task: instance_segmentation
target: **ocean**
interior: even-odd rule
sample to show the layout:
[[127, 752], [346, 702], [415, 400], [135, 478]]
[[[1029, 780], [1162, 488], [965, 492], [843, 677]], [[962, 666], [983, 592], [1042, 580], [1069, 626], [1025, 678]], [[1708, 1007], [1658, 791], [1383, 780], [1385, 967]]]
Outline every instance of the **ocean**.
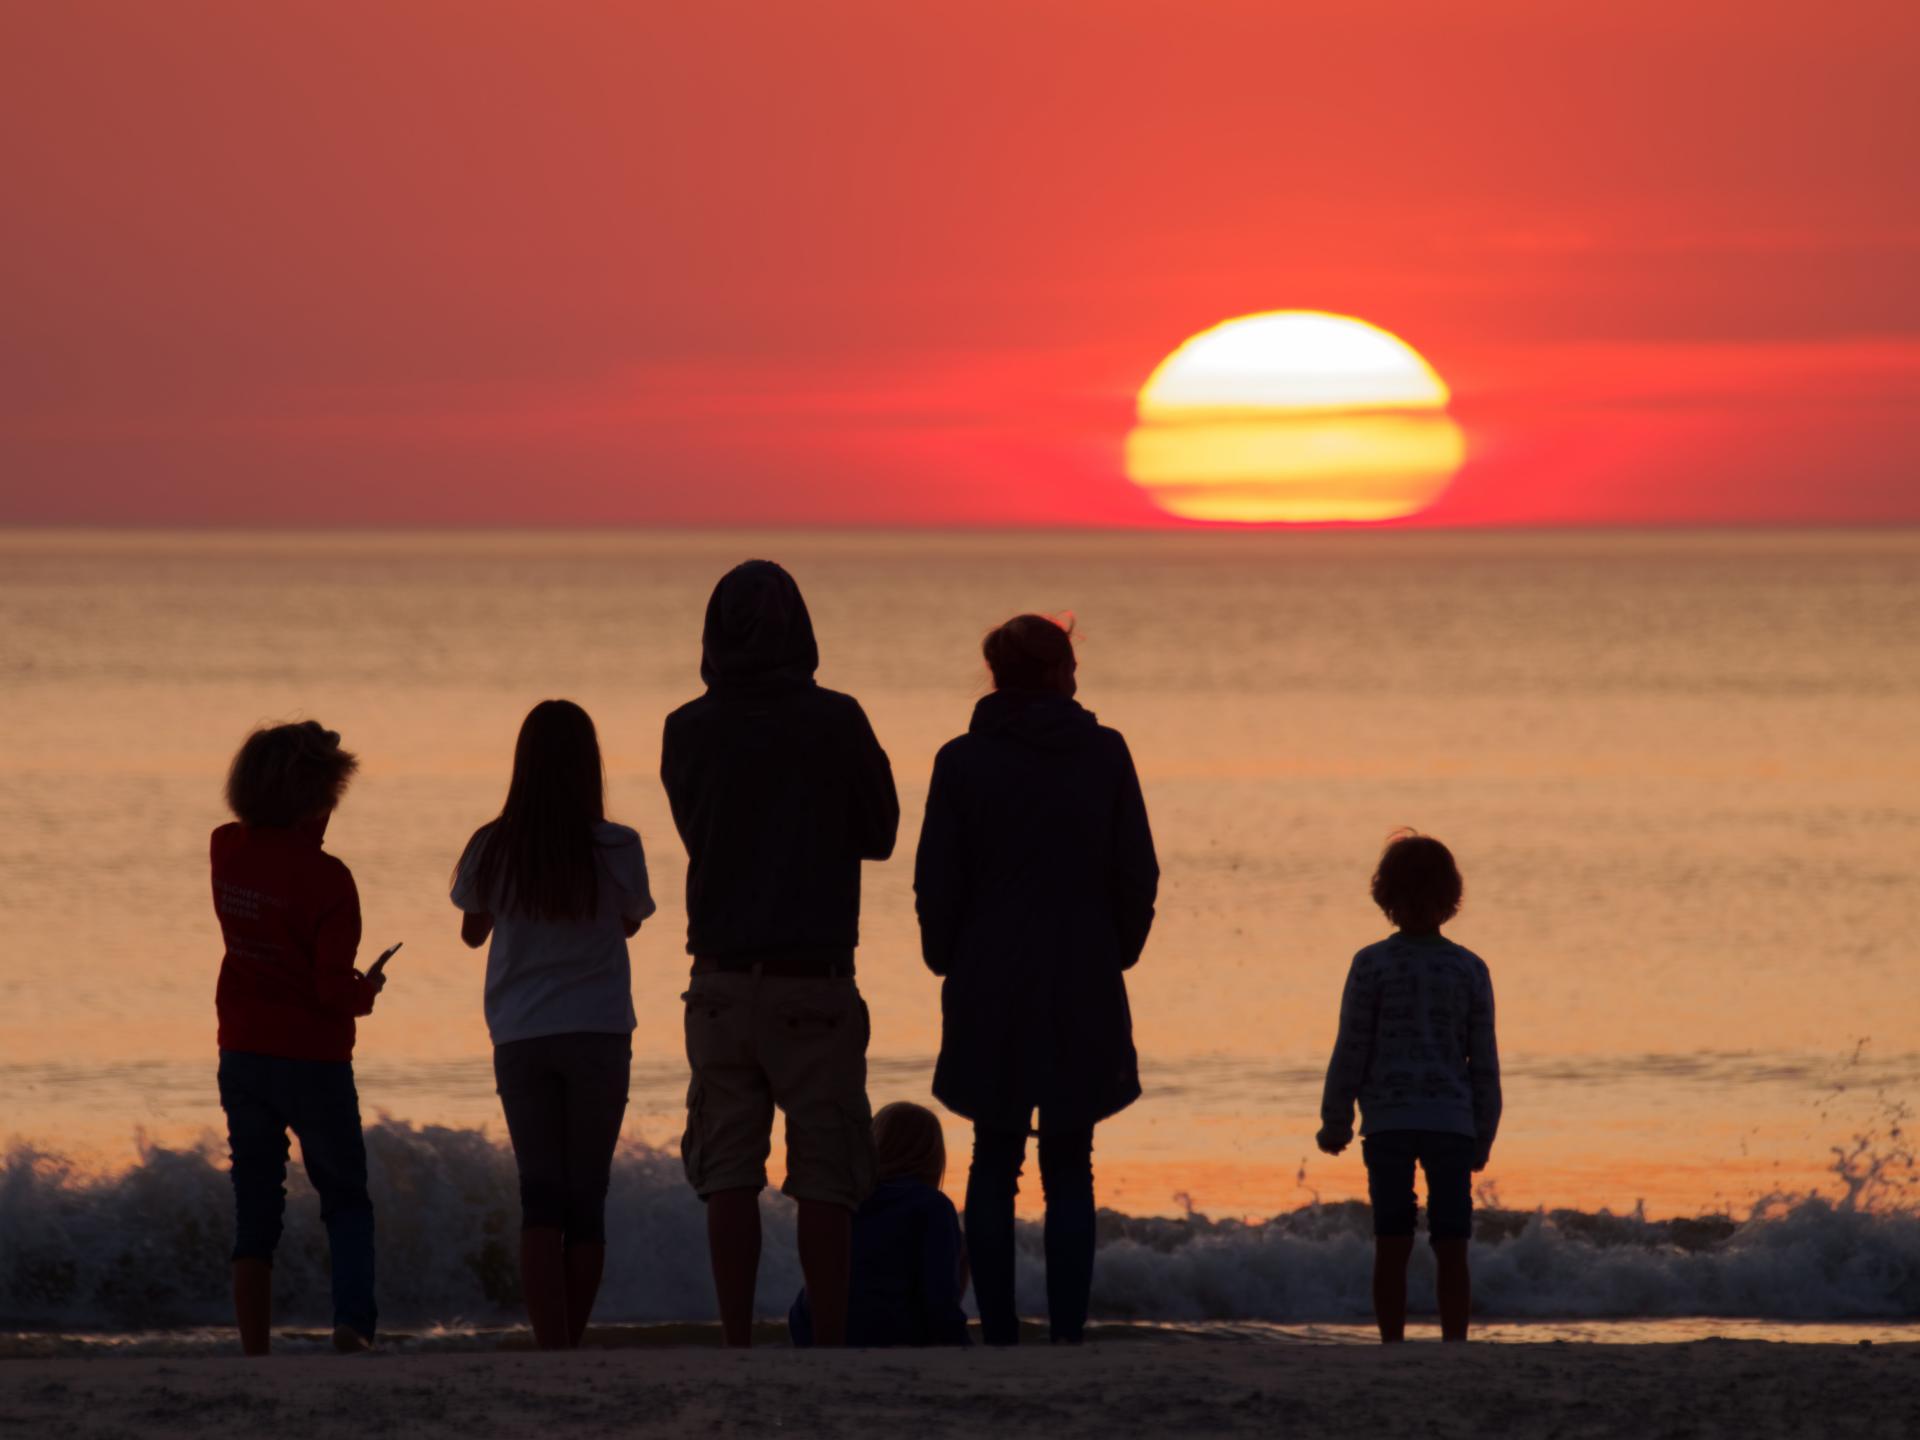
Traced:
[[[1369, 870], [1388, 832], [1412, 824], [1454, 846], [1468, 889], [1453, 935], [1489, 961], [1497, 994], [1508, 1112], [1482, 1189], [1475, 1283], [1482, 1309], [1515, 1322], [1892, 1322], [1920, 1314], [1920, 1220], [1904, 1121], [1920, 1071], [1920, 532], [926, 534], [814, 533], [109, 534], [0, 531], [0, 1136], [0, 1327], [123, 1332], [220, 1321], [227, 1207], [214, 1072], [212, 989], [220, 953], [204, 868], [227, 758], [254, 723], [312, 716], [341, 731], [363, 767], [328, 837], [359, 879], [369, 950], [406, 941], [356, 1059], [375, 1163], [385, 1304], [405, 1324], [446, 1327], [511, 1319], [514, 1199], [480, 1007], [481, 959], [458, 944], [447, 875], [468, 834], [500, 805], [518, 720], [536, 699], [567, 695], [594, 713], [609, 760], [611, 813], [642, 831], [661, 908], [632, 944], [639, 1032], [602, 1318], [642, 1323], [710, 1315], [697, 1215], [674, 1161], [682, 1104], [683, 860], [656, 777], [661, 719], [698, 689], [699, 618], [714, 579], [754, 554], [787, 563], [813, 607], [826, 684], [859, 696], [892, 758], [904, 808], [896, 859], [868, 868], [859, 980], [872, 1008], [871, 1097], [925, 1099], [938, 1037], [938, 986], [917, 959], [909, 871], [932, 756], [985, 690], [982, 632], [1026, 608], [1075, 617], [1084, 703], [1130, 738], [1165, 871], [1158, 924], [1131, 983], [1146, 1098], [1097, 1133], [1096, 1181], [1105, 1216], [1095, 1314], [1137, 1322], [1340, 1326], [1366, 1315], [1362, 1167], [1313, 1150], [1318, 1091], [1348, 958], [1387, 929], [1366, 898]], [[282, 1282], [319, 1305], [323, 1242], [298, 1185]], [[797, 1273], [772, 1198], [767, 1303]], [[949, 1119], [950, 1188], [964, 1179], [966, 1131]]]

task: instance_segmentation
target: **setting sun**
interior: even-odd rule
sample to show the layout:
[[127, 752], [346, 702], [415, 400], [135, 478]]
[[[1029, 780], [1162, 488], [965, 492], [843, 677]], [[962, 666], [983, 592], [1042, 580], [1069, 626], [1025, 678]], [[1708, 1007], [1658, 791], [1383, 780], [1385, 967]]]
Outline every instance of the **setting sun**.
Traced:
[[1442, 491], [1465, 457], [1463, 433], [1444, 413], [1451, 392], [1432, 366], [1397, 336], [1359, 319], [1311, 311], [1281, 311], [1230, 319], [1182, 343], [1154, 372], [1139, 393], [1137, 425], [1126, 443], [1126, 473], [1171, 515], [1203, 521], [1251, 523], [1369, 522], [1398, 518], [1425, 508]]
[[1429, 364], [1404, 341], [1377, 326], [1349, 317], [1311, 311], [1281, 311], [1246, 316], [1220, 323], [1182, 343], [1153, 373], [1139, 395], [1141, 422], [1185, 421], [1230, 414], [1359, 409], [1444, 409], [1450, 399], [1448, 388]]

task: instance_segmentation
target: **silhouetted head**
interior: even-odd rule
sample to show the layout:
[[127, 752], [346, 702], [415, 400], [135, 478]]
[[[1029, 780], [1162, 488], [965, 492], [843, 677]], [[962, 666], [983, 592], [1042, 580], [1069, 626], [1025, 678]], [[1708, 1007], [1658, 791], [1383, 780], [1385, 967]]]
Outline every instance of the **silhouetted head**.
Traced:
[[594, 826], [605, 818], [603, 762], [593, 721], [579, 705], [567, 700], [544, 700], [531, 709], [520, 727], [508, 793], [500, 816], [489, 826], [475, 878], [477, 892], [499, 908], [553, 921], [591, 917], [598, 905]]
[[226, 801], [236, 817], [249, 826], [279, 828], [293, 827], [331, 814], [357, 768], [357, 757], [341, 748], [339, 735], [311, 720], [256, 729], [245, 741], [232, 762], [226, 784]]
[[910, 1177], [938, 1189], [944, 1177], [946, 1158], [943, 1130], [938, 1117], [926, 1107], [910, 1102], [899, 1101], [885, 1105], [873, 1118], [873, 1132], [877, 1161], [877, 1173], [880, 1181]]
[[1071, 618], [1064, 624], [1048, 616], [1022, 613], [990, 631], [983, 641], [983, 652], [997, 691], [1056, 693], [1070, 698], [1076, 693], [1077, 685]]
[[1463, 895], [1463, 882], [1451, 852], [1439, 840], [1404, 829], [1391, 836], [1372, 878], [1371, 898], [1399, 930], [1414, 934], [1434, 934], [1458, 912]]
[[749, 560], [729, 571], [717, 584], [707, 605], [703, 633], [702, 678], [709, 686], [730, 681], [783, 680], [802, 682], [810, 680], [820, 660], [808, 609], [792, 576], [776, 563], [763, 560]]

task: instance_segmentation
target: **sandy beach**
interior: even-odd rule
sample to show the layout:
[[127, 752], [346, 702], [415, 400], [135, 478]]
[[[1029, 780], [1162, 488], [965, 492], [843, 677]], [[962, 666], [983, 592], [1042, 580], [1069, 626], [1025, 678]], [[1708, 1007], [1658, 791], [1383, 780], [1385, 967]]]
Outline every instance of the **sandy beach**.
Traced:
[[1166, 1339], [1098, 1343], [1075, 1351], [800, 1354], [771, 1348], [742, 1355], [702, 1347], [590, 1350], [555, 1357], [523, 1353], [232, 1358], [64, 1358], [0, 1361], [0, 1430], [49, 1437], [246, 1435], [484, 1437], [563, 1433], [579, 1437], [652, 1435], [1039, 1435], [1288, 1434], [1314, 1437], [1657, 1436], [1879, 1436], [1920, 1433], [1920, 1345], [1836, 1346], [1709, 1341], [1678, 1345], [1479, 1345], [1453, 1351], [1428, 1342], [1399, 1347], [1283, 1345]]

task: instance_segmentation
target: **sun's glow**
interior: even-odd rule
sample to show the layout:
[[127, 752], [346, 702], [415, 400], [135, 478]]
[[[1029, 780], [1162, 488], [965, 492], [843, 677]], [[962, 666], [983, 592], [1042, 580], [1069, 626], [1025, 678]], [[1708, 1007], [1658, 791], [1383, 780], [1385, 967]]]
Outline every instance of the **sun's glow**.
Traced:
[[1126, 473], [1171, 514], [1198, 520], [1249, 523], [1368, 522], [1409, 516], [1434, 501], [1465, 459], [1465, 436], [1444, 412], [1451, 396], [1444, 381], [1412, 347], [1383, 329], [1353, 318], [1312, 311], [1283, 311], [1231, 319], [1182, 343], [1152, 374], [1138, 396], [1139, 423], [1126, 440]]

